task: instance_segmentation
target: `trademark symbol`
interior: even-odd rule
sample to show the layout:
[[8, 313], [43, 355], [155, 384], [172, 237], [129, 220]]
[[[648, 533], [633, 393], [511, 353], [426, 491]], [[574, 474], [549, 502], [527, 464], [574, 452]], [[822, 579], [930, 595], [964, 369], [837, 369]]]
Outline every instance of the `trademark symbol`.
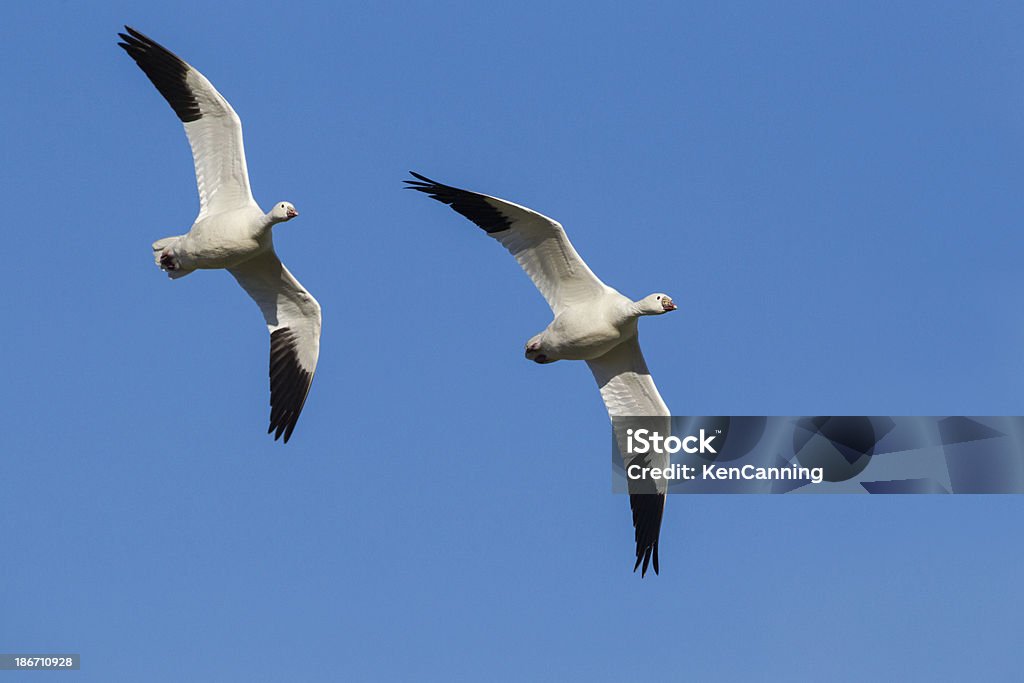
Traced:
[[718, 434], [722, 434], [722, 430], [718, 429], [716, 429], [716, 433]]

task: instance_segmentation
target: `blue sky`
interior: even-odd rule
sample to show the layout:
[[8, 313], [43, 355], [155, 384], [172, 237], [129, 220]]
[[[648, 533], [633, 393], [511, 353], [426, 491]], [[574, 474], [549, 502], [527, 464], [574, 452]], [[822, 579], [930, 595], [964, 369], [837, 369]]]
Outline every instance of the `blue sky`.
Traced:
[[[0, 651], [82, 653], [80, 680], [595, 679], [688, 675], [704, 680], [1019, 677], [1021, 497], [672, 497], [665, 512], [659, 577], [632, 575], [632, 534], [626, 498], [610, 495], [608, 416], [583, 364], [533, 365], [522, 358], [522, 344], [550, 321], [547, 306], [509, 256], [468, 221], [421, 195], [399, 189], [408, 170], [522, 203], [561, 221], [596, 274], [628, 296], [667, 291], [681, 310], [640, 324], [645, 354], [666, 402], [677, 415], [1020, 414], [1024, 372], [1019, 292], [1024, 141], [1024, 9], [1011, 3], [511, 3], [182, 3], [84, 5], [43, 1], [8, 8], [3, 25], [5, 249], [3, 441]], [[124, 22], [148, 34], [199, 68], [240, 112], [256, 201], [293, 201], [302, 216], [277, 230], [277, 252], [325, 310], [321, 359], [306, 409], [287, 447], [266, 437], [268, 337], [257, 309], [226, 273], [203, 273], [172, 283], [152, 265], [149, 242], [187, 229], [198, 209], [189, 149], [174, 113], [115, 42]]]

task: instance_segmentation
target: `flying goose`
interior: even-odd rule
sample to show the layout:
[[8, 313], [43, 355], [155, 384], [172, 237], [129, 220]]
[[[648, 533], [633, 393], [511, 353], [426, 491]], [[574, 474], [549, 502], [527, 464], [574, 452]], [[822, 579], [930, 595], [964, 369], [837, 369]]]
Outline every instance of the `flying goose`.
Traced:
[[187, 234], [160, 239], [152, 244], [155, 262], [172, 279], [181, 278], [198, 269], [227, 269], [256, 302], [264, 316], [270, 335], [270, 424], [268, 432], [288, 442], [305, 402], [318, 361], [321, 326], [321, 307], [281, 263], [274, 250], [272, 228], [299, 215], [292, 203], [278, 202], [268, 214], [263, 212], [252, 197], [243, 146], [241, 121], [228, 102], [200, 72], [142, 33], [127, 26], [118, 44], [135, 61], [181, 119], [192, 150], [200, 202], [199, 215]]
[[[586, 360], [597, 382], [623, 454], [624, 425], [623, 417], [665, 417], [659, 424], [668, 435], [670, 411], [662, 399], [647, 368], [637, 337], [637, 321], [641, 315], [660, 315], [677, 308], [670, 297], [659, 292], [634, 302], [602, 282], [579, 256], [559, 223], [528, 208], [501, 199], [441, 184], [411, 171], [416, 180], [406, 180], [407, 188], [425, 193], [472, 221], [509, 250], [546, 299], [555, 317], [546, 329], [526, 342], [525, 358], [544, 364], [562, 360]], [[642, 565], [641, 576], [645, 575], [649, 562], [659, 572], [658, 542], [665, 501], [666, 483], [662, 480], [643, 489], [631, 487], [630, 502], [635, 530], [636, 552], [635, 570]], [[657, 465], [664, 454], [651, 454]]]

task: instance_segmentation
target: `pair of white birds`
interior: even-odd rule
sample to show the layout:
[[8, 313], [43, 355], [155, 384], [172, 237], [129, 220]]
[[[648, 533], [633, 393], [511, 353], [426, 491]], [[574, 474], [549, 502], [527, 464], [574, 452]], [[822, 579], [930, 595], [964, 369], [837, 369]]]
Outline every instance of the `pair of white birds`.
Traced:
[[[160, 239], [152, 245], [155, 261], [172, 278], [181, 278], [197, 269], [227, 269], [260, 307], [270, 332], [270, 432], [288, 442], [304, 405], [317, 364], [321, 326], [321, 307], [275, 256], [272, 227], [299, 215], [292, 203], [282, 201], [265, 214], [252, 197], [244, 152], [240, 119], [230, 105], [201, 73], [144, 34], [126, 26], [119, 44], [140, 67], [181, 119], [193, 153], [201, 211], [187, 234]], [[559, 223], [524, 207], [497, 198], [447, 186], [415, 173], [407, 188], [426, 193], [474, 222], [510, 251], [546, 299], [555, 317], [549, 326], [526, 344], [526, 357], [541, 364], [562, 360], [586, 360], [596, 379], [610, 416], [670, 416], [648, 371], [637, 339], [637, 321], [641, 315], [659, 315], [677, 308], [670, 297], [659, 292], [634, 302], [602, 282], [578, 255]], [[658, 542], [666, 492], [662, 486], [647, 494], [630, 494], [636, 541], [636, 570], [642, 563], [643, 576], [650, 561], [658, 573]]]

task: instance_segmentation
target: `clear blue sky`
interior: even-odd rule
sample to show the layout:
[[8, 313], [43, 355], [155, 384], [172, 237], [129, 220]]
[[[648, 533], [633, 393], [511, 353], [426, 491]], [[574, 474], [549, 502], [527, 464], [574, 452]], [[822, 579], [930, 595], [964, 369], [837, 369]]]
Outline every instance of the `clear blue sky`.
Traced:
[[[533, 365], [522, 358], [522, 344], [550, 321], [545, 303], [510, 257], [467, 220], [400, 185], [408, 170], [526, 204], [561, 221], [596, 274], [629, 296], [667, 291], [681, 311], [641, 323], [641, 340], [661, 393], [675, 414], [1022, 414], [1024, 325], [1020, 312], [1024, 156], [1024, 9], [1012, 3], [444, 3], [161, 3], [115, 2], [103, 7], [43, 1], [8, 7], [2, 25], [4, 251], [2, 436], [0, 651], [81, 652], [80, 680], [565, 680], [641, 680], [686, 674], [702, 680], [1020, 677], [1022, 497], [672, 497], [665, 516], [659, 577], [632, 575], [632, 532], [626, 499], [610, 494], [608, 420], [593, 380], [584, 364]], [[200, 273], [172, 283], [151, 263], [150, 241], [188, 229], [198, 204], [186, 138], [172, 111], [115, 41], [123, 22], [153, 36], [208, 75], [242, 116], [253, 190], [262, 206], [292, 200], [302, 216], [277, 230], [278, 253], [324, 307], [321, 363], [304, 413], [287, 447], [266, 437], [268, 336], [257, 308], [226, 273]]]

